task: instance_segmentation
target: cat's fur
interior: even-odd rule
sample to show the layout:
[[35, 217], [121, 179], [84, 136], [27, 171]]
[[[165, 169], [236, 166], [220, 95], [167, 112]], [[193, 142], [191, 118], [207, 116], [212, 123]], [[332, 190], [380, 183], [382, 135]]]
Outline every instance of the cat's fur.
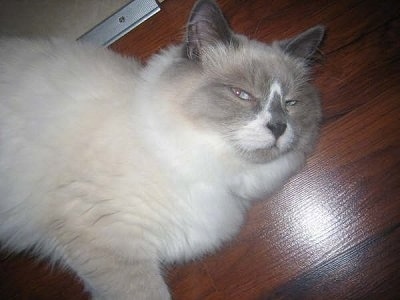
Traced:
[[0, 43], [0, 239], [2, 246], [15, 251], [32, 250], [38, 255], [60, 261], [74, 271], [83, 281], [95, 299], [170, 299], [169, 292], [160, 274], [160, 264], [191, 259], [217, 248], [237, 233], [251, 200], [263, 198], [279, 187], [302, 166], [316, 139], [320, 117], [319, 99], [309, 80], [310, 61], [323, 36], [323, 27], [315, 27], [294, 38], [267, 45], [233, 33], [213, 0], [204, 0], [197, 3], [189, 20], [186, 41], [182, 45], [174, 46], [152, 57], [145, 68], [133, 59], [121, 57], [111, 51], [77, 43], [72, 45], [59, 40], [37, 41], [4, 38]]

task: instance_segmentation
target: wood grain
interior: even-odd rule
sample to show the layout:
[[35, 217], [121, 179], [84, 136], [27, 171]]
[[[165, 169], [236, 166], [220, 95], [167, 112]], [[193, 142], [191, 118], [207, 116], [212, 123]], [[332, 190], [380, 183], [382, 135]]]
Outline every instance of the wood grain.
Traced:
[[[314, 77], [323, 97], [323, 109], [324, 115], [318, 147], [305, 168], [272, 197], [256, 204], [250, 211], [246, 224], [238, 237], [216, 253], [189, 264], [166, 267], [165, 274], [175, 300], [266, 299], [400, 299], [400, 75], [400, 2], [392, 0], [378, 1], [367, 0], [311, 1], [291, 0], [271, 1], [222, 0], [218, 2], [235, 30], [263, 41], [288, 37], [316, 24], [327, 25], [328, 35], [321, 50], [323, 54], [320, 64], [316, 66]], [[6, 256], [5, 252], [0, 264], [0, 299], [88, 299], [81, 285], [71, 274], [56, 267], [52, 270], [45, 262], [38, 263], [28, 256]], [[186, 20], [194, 1], [169, 0], [162, 3], [162, 11], [111, 46], [115, 51], [144, 60], [170, 43], [177, 43], [182, 39]]]

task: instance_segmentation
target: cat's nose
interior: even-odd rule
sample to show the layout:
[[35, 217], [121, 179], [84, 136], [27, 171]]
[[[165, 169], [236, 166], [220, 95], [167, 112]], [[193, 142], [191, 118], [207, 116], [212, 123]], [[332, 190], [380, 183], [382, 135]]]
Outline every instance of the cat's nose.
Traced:
[[285, 123], [281, 123], [280, 122], [276, 123], [267, 123], [266, 127], [270, 130], [277, 140], [285, 131], [287, 126]]

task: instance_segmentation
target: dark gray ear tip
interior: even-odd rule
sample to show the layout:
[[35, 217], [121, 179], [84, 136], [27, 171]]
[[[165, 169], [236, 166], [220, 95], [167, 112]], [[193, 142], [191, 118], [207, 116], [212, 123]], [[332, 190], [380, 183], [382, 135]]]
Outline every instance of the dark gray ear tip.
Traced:
[[216, 9], [215, 8], [219, 9], [219, 7], [215, 0], [198, 0], [193, 6], [192, 11], [192, 15], [195, 11], [196, 12], [204, 7], [208, 6], [208, 7], [212, 8]]
[[314, 54], [317, 52], [319, 47], [322, 43], [325, 35], [325, 30], [326, 32], [325, 26], [321, 25], [317, 25], [308, 29], [307, 30], [292, 38], [281, 42], [281, 48], [287, 53], [295, 57], [302, 58], [309, 61], [313, 58]]
[[196, 1], [194, 5], [193, 6], [193, 7], [197, 7], [205, 4], [207, 5], [207, 4], [209, 5], [218, 6], [217, 2], [214, 0], [199, 0], [197, 1]]
[[327, 28], [323, 25], [320, 24], [313, 27], [312, 27], [305, 32], [308, 33], [309, 33], [314, 35], [315, 37], [314, 39], [320, 43], [322, 42], [325, 37], [327, 29], [325, 29]]
[[326, 27], [326, 26], [320, 24], [318, 25], [317, 25], [310, 29], [314, 29], [317, 33], [318, 32], [321, 38], [322, 39], [323, 39], [325, 35], [327, 30]]
[[198, 0], [194, 5], [191, 12], [189, 19], [189, 24], [201, 20], [212, 18], [216, 16], [223, 16], [223, 14], [219, 6], [216, 1], [212, 0]]
[[186, 57], [193, 60], [199, 61], [202, 51], [203, 50], [210, 46], [220, 42], [227, 45], [231, 42], [233, 35], [228, 23], [217, 3], [213, 0], [201, 0], [196, 2], [192, 10], [186, 29]]
[[326, 26], [321, 24], [319, 24], [315, 26], [310, 29], [313, 29], [321, 33], [321, 34], [325, 34], [326, 30]]

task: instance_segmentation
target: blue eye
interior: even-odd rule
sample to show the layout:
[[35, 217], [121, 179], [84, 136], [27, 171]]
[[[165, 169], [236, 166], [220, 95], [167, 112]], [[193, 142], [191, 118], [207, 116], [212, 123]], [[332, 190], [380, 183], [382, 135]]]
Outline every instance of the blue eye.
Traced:
[[233, 87], [231, 87], [231, 90], [235, 96], [236, 96], [242, 100], [247, 101], [253, 101], [254, 99], [254, 97], [249, 93], [239, 88]]
[[286, 106], [293, 106], [297, 104], [299, 102], [296, 100], [286, 100], [285, 103]]

